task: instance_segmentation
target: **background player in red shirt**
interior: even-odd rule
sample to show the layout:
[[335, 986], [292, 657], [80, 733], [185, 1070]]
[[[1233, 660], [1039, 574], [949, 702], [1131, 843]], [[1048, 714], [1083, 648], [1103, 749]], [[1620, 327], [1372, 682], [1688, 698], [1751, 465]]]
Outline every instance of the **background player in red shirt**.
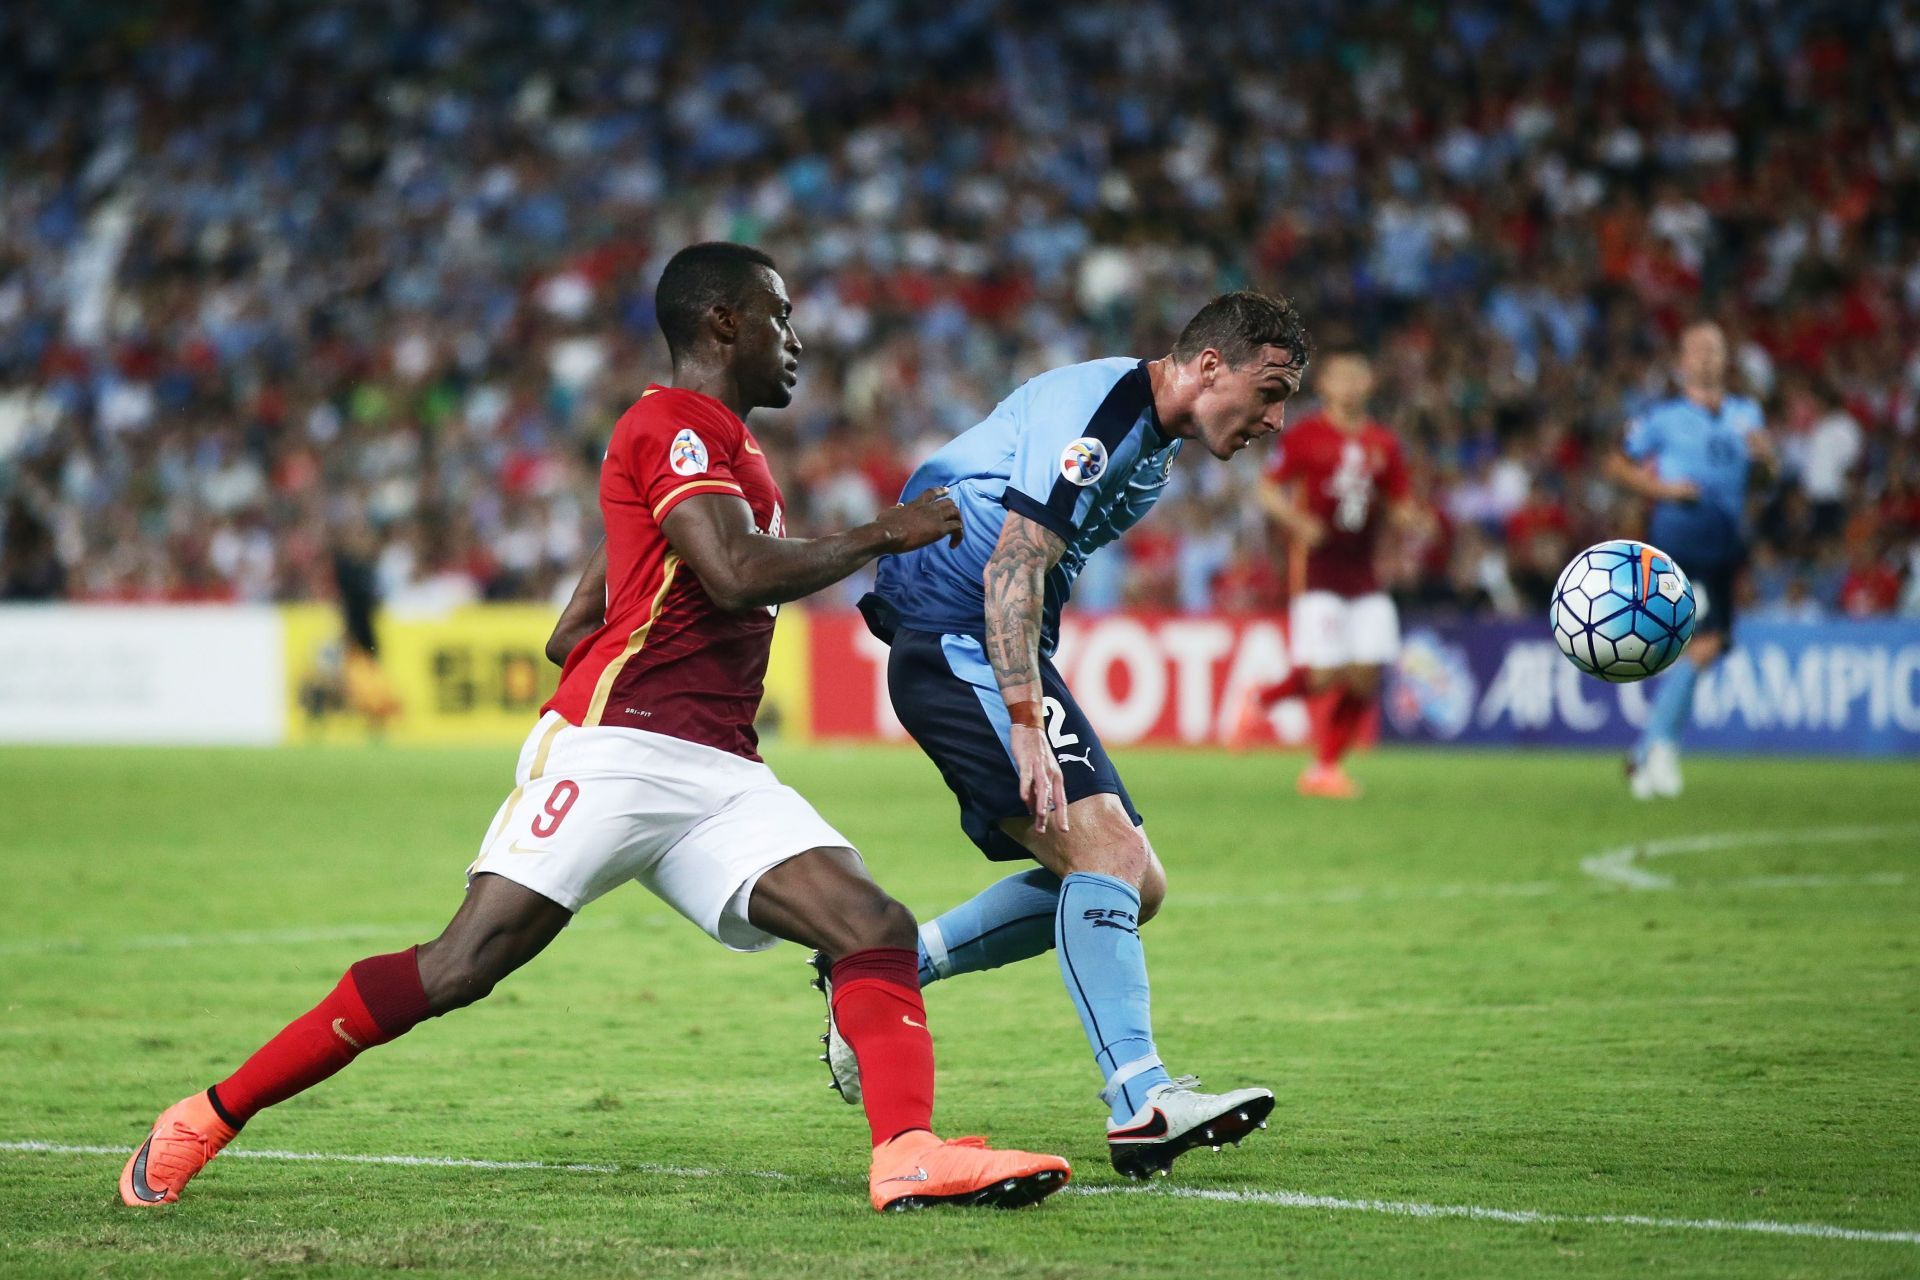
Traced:
[[745, 246], [707, 243], [674, 255], [657, 286], [656, 307], [673, 361], [673, 386], [651, 386], [616, 425], [601, 473], [600, 499], [608, 533], [563, 619], [562, 631], [592, 622], [591, 632], [568, 648], [561, 684], [523, 747], [514, 785], [469, 867], [467, 895], [449, 925], [431, 943], [354, 963], [325, 1000], [290, 1024], [225, 1079], [164, 1111], [121, 1175], [121, 1198], [132, 1206], [169, 1203], [255, 1114], [328, 1078], [367, 1048], [393, 1040], [423, 1021], [475, 1002], [540, 952], [589, 900], [636, 879], [732, 950], [757, 950], [787, 938], [831, 956], [833, 1018], [860, 1061], [873, 1143], [869, 1196], [878, 1210], [942, 1202], [1028, 1204], [1065, 1185], [1068, 1165], [1056, 1156], [989, 1149], [977, 1139], [943, 1142], [931, 1133], [935, 1062], [918, 980], [917, 924], [909, 911], [879, 888], [850, 844], [758, 758], [753, 728], [778, 605], [832, 584], [876, 558], [960, 535], [959, 511], [939, 488], [856, 529], [814, 540], [784, 539], [781, 495], [742, 416], [757, 407], [789, 404], [801, 349], [784, 284], [767, 255]]
[[1340, 764], [1378, 698], [1382, 669], [1396, 658], [1399, 646], [1398, 616], [1391, 597], [1380, 587], [1374, 567], [1379, 537], [1387, 520], [1414, 528], [1425, 519], [1412, 497], [1406, 464], [1396, 436], [1365, 413], [1375, 379], [1367, 359], [1348, 350], [1325, 357], [1315, 377], [1322, 408], [1286, 430], [1259, 491], [1262, 506], [1284, 532], [1292, 552], [1290, 642], [1296, 668], [1286, 679], [1252, 694], [1235, 738], [1243, 742], [1277, 700], [1332, 690], [1338, 695], [1317, 733], [1316, 758], [1296, 783], [1301, 794], [1352, 799], [1360, 792]]

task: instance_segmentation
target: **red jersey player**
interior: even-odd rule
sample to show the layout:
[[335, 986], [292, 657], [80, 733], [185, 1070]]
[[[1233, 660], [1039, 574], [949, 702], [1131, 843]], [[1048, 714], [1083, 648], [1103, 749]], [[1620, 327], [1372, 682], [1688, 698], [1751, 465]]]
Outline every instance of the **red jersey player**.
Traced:
[[290, 1024], [223, 1081], [165, 1110], [120, 1176], [122, 1200], [134, 1206], [168, 1203], [257, 1112], [325, 1080], [363, 1051], [488, 994], [498, 982], [539, 953], [586, 903], [627, 881], [638, 881], [731, 950], [753, 951], [784, 937], [832, 956], [833, 1016], [860, 1061], [873, 1144], [869, 1197], [879, 1210], [943, 1202], [1007, 1205], [1034, 1202], [1065, 1184], [1068, 1164], [1055, 1156], [989, 1149], [977, 1139], [943, 1142], [930, 1132], [935, 1061], [918, 982], [917, 928], [911, 912], [880, 890], [849, 843], [759, 759], [753, 730], [777, 606], [838, 581], [875, 558], [960, 535], [960, 515], [942, 488], [844, 533], [812, 540], [784, 539], [780, 493], [743, 416], [756, 407], [788, 404], [800, 349], [784, 284], [765, 253], [740, 245], [704, 244], [677, 253], [660, 278], [655, 305], [673, 362], [673, 386], [651, 386], [616, 425], [601, 473], [600, 498], [607, 532], [549, 647], [566, 651], [561, 683], [521, 750], [515, 782], [469, 867], [467, 895], [449, 925], [431, 943], [354, 963], [326, 999]]
[[1287, 679], [1255, 693], [1240, 724], [1243, 739], [1253, 721], [1281, 699], [1332, 690], [1339, 694], [1318, 735], [1315, 760], [1296, 784], [1301, 794], [1346, 798], [1360, 794], [1340, 763], [1377, 698], [1382, 668], [1398, 656], [1399, 630], [1395, 605], [1377, 582], [1374, 565], [1377, 540], [1387, 519], [1414, 525], [1423, 517], [1411, 499], [1408, 474], [1397, 437], [1365, 414], [1374, 379], [1367, 359], [1355, 352], [1336, 352], [1324, 360], [1316, 379], [1322, 409], [1285, 431], [1260, 491], [1262, 505], [1285, 533], [1292, 547], [1305, 549], [1305, 582], [1295, 581], [1289, 628], [1295, 668]]

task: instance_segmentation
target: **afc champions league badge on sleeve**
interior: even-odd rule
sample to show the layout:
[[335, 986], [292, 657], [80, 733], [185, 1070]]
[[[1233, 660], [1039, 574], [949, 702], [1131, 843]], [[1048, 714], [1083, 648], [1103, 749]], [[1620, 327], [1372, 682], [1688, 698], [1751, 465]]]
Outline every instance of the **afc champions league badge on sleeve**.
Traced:
[[708, 470], [709, 462], [708, 450], [700, 436], [691, 428], [679, 430], [669, 446], [670, 467], [677, 475], [688, 476], [703, 473]]
[[1107, 449], [1103, 442], [1093, 437], [1080, 437], [1070, 442], [1062, 452], [1060, 466], [1062, 477], [1074, 485], [1084, 487], [1093, 483], [1104, 473], [1108, 465]]

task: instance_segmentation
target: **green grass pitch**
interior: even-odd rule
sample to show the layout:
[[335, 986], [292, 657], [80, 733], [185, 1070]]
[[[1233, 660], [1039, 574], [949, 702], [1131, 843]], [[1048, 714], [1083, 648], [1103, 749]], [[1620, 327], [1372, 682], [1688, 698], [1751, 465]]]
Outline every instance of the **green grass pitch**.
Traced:
[[[10, 902], [0, 952], [0, 1276], [710, 1275], [715, 1276], [1916, 1276], [1920, 1263], [1920, 769], [1912, 763], [1691, 760], [1685, 800], [1651, 807], [1628, 801], [1614, 761], [1600, 756], [1382, 751], [1357, 762], [1370, 794], [1352, 806], [1295, 798], [1290, 757], [1130, 751], [1121, 760], [1172, 882], [1165, 913], [1146, 930], [1160, 1043], [1171, 1066], [1216, 1086], [1268, 1083], [1281, 1098], [1272, 1127], [1237, 1150], [1192, 1153], [1154, 1190], [1128, 1190], [1106, 1166], [1096, 1076], [1052, 958], [938, 985], [927, 996], [941, 1058], [940, 1127], [1065, 1153], [1075, 1165], [1073, 1189], [1032, 1210], [876, 1216], [865, 1203], [863, 1122], [826, 1088], [815, 1042], [821, 1014], [797, 948], [734, 957], [635, 887], [606, 897], [492, 999], [367, 1055], [332, 1082], [259, 1118], [174, 1208], [132, 1212], [113, 1191], [120, 1162], [161, 1107], [212, 1080], [326, 990], [351, 960], [429, 937], [457, 903], [463, 867], [510, 779], [512, 750], [291, 749], [271, 751], [0, 751], [0, 848]], [[933, 768], [909, 749], [771, 749], [773, 764], [864, 848], [882, 883], [928, 917], [996, 874], [963, 840]], [[515, 1168], [239, 1158], [246, 1151], [536, 1162]]]

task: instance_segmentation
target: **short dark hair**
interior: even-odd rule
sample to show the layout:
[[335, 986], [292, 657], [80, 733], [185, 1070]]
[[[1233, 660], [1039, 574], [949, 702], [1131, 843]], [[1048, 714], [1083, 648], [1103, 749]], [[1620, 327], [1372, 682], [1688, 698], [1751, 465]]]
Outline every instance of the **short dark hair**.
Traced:
[[655, 291], [655, 313], [671, 355], [676, 358], [697, 340], [710, 307], [717, 305], [740, 307], [748, 290], [759, 281], [759, 270], [777, 270], [773, 258], [760, 249], [736, 243], [716, 241], [699, 243], [679, 250], [667, 263]]
[[1285, 367], [1304, 370], [1312, 352], [1312, 339], [1291, 300], [1248, 290], [1225, 293], [1212, 299], [1188, 322], [1171, 351], [1176, 360], [1187, 361], [1209, 348], [1219, 351], [1230, 367], [1240, 367], [1267, 345], [1282, 347], [1290, 354]]

